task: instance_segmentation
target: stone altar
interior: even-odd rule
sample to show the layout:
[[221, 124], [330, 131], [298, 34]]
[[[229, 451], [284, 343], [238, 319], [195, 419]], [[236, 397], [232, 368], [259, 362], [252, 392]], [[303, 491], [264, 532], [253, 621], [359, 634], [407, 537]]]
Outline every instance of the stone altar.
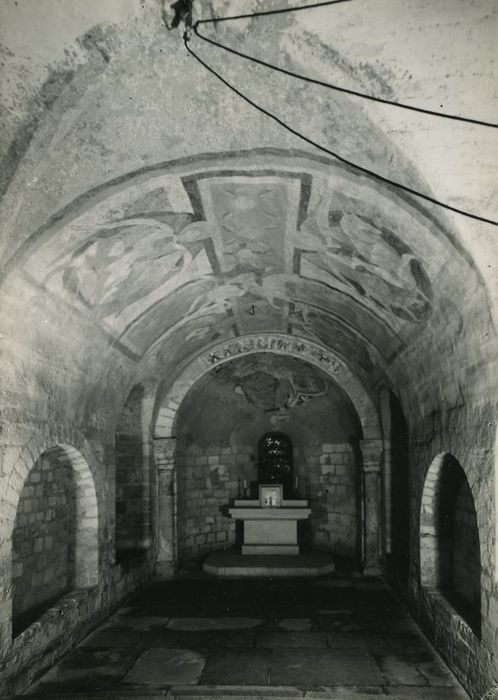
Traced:
[[244, 522], [244, 537], [241, 551], [243, 555], [266, 554], [299, 554], [299, 547], [297, 537], [297, 521], [309, 518], [311, 513], [307, 500], [301, 499], [295, 500], [283, 499], [279, 501], [279, 505], [262, 505], [261, 498], [257, 500], [236, 499], [233, 506], [228, 511], [231, 517]]

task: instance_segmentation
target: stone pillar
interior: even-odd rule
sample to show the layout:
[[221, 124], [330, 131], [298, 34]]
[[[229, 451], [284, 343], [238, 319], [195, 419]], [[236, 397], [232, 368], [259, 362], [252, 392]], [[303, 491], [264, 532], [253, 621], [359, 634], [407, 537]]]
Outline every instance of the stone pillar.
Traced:
[[382, 553], [381, 549], [382, 533], [381, 490], [381, 476], [382, 440], [360, 440], [360, 447], [362, 451], [363, 463], [364, 537], [364, 550], [363, 573], [367, 575], [380, 575], [382, 571]]
[[[12, 598], [13, 594], [11, 580], [10, 542], [8, 550], [0, 540], [0, 565], [2, 568], [0, 575], [0, 660], [9, 654], [12, 642]], [[8, 551], [8, 558], [1, 555]]]
[[175, 480], [176, 476], [175, 465], [176, 437], [155, 438], [153, 442], [154, 450], [154, 459], [157, 472], [157, 493], [156, 502], [157, 506], [156, 529], [156, 542], [157, 556], [155, 572], [161, 578], [170, 578], [174, 575], [176, 562], [176, 485]]

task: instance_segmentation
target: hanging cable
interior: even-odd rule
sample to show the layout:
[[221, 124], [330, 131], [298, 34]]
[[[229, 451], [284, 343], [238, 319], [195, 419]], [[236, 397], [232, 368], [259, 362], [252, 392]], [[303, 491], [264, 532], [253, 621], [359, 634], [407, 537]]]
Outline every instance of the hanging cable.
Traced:
[[193, 28], [196, 35], [204, 41], [216, 47], [242, 58], [262, 66], [300, 80], [336, 91], [371, 101], [428, 115], [463, 122], [491, 128], [498, 128], [498, 123], [494, 123], [447, 113], [426, 109], [373, 96], [303, 75], [275, 65], [242, 52], [216, 41], [200, 33], [198, 29], [199, 20]]
[[348, 2], [352, 2], [354, 0], [329, 0], [325, 1], [306, 5], [284, 8], [280, 8], [272, 10], [262, 11], [252, 13], [228, 16], [208, 19], [202, 19], [197, 21], [197, 24], [214, 23], [218, 23], [228, 21], [280, 14], [294, 12], [302, 10], [306, 10]]
[[354, 163], [335, 152], [323, 146], [299, 132], [274, 114], [255, 102], [224, 78], [195, 53], [190, 47], [188, 34], [184, 33], [184, 43], [187, 50], [203, 67], [233, 92], [243, 100], [291, 133], [309, 144], [354, 169], [390, 186], [400, 189], [421, 199], [468, 218], [490, 224], [498, 227], [498, 221], [483, 217], [452, 206], [435, 198], [389, 179], [369, 169]]

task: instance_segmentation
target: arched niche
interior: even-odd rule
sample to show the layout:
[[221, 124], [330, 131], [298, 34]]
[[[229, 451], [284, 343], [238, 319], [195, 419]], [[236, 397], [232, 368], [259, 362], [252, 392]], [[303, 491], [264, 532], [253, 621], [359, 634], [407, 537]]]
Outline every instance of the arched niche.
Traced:
[[429, 468], [425, 482], [422, 499], [420, 521], [420, 569], [422, 585], [429, 589], [436, 589], [470, 626], [476, 635], [480, 637], [481, 621], [481, 563], [480, 540], [476, 509], [473, 495], [464, 470], [455, 457], [448, 453], [444, 453], [437, 456]]
[[94, 481], [87, 462], [78, 450], [68, 445], [57, 445], [45, 450], [32, 465], [27, 474], [19, 494], [12, 534], [12, 628], [14, 637], [29, 625], [56, 601], [71, 590], [95, 586], [98, 582], [98, 509]]
[[[181, 441], [185, 438], [184, 429], [179, 424], [180, 408], [189, 391], [213, 372], [222, 371], [234, 360], [254, 355], [269, 354], [299, 359], [319, 369], [332, 380], [347, 397], [359, 419], [360, 427], [352, 444], [345, 445], [343, 453], [347, 452], [353, 469], [355, 464], [363, 466], [363, 484], [354, 499], [366, 494], [360, 515], [362, 522], [358, 530], [359, 536], [354, 546], [361, 551], [360, 557], [368, 573], [378, 573], [380, 569], [380, 514], [379, 489], [381, 444], [378, 417], [370, 397], [360, 383], [343, 363], [316, 344], [281, 334], [258, 334], [220, 345], [201, 355], [182, 372], [164, 397], [158, 410], [154, 428], [156, 464], [158, 468], [159, 530], [159, 562], [161, 562], [161, 547], [164, 546], [164, 557], [174, 557], [176, 553], [176, 532], [178, 532], [180, 558], [188, 551], [192, 555], [205, 544], [202, 523], [195, 535], [187, 532], [180, 517], [182, 509], [182, 493], [189, 502], [199, 490], [192, 485], [182, 486], [183, 474], [192, 474], [202, 478], [201, 459], [214, 466], [215, 454], [196, 454], [194, 460], [184, 464], [185, 452]], [[334, 455], [335, 445], [321, 444], [320, 454], [308, 457], [324, 467], [323, 471], [333, 476], [340, 470], [347, 470], [347, 465], [337, 461], [345, 458], [339, 449]], [[241, 455], [244, 449], [248, 472], [236, 475], [243, 481], [252, 479], [251, 456], [254, 464], [258, 440], [264, 432], [272, 429], [271, 424], [267, 427], [257, 421], [261, 429], [251, 439], [249, 445], [237, 446]], [[221, 404], [202, 412], [201, 420], [208, 419], [214, 430], [219, 430]], [[306, 474], [299, 473], [300, 490], [305, 488]], [[194, 414], [200, 404], [196, 402], [188, 418], [194, 424]], [[223, 470], [223, 479], [229, 480], [229, 476]], [[165, 566], [164, 571], [171, 571], [171, 565]], [[230, 444], [223, 447], [230, 452]], [[195, 504], [195, 512], [199, 514], [199, 508]], [[254, 430], [257, 423], [250, 422]]]

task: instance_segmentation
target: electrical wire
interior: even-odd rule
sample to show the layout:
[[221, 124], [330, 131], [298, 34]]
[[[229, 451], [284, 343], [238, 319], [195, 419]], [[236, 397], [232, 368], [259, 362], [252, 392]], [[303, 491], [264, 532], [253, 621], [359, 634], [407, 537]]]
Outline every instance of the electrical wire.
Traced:
[[273, 10], [261, 11], [253, 13], [244, 14], [220, 17], [208, 19], [201, 19], [197, 21], [197, 24], [203, 23], [218, 23], [228, 21], [265, 16], [274, 15], [311, 9], [354, 1], [352, 0], [328, 0], [308, 5], [297, 6], [285, 8], [278, 8]]
[[292, 127], [274, 114], [255, 102], [224, 78], [213, 68], [197, 55], [189, 45], [188, 33], [184, 33], [184, 43], [187, 50], [203, 67], [239, 97], [254, 108], [274, 121], [291, 133], [307, 143], [357, 171], [372, 177], [381, 182], [406, 192], [419, 198], [450, 211], [468, 218], [498, 227], [498, 221], [486, 218], [458, 208], [392, 180], [364, 167], [354, 163], [322, 145], [309, 138]]
[[198, 30], [199, 21], [194, 24], [193, 29], [196, 35], [202, 40], [216, 47], [254, 63], [303, 81], [360, 98], [387, 105], [428, 115], [472, 124], [485, 127], [498, 129], [498, 123], [494, 123], [476, 119], [418, 107], [373, 96], [360, 92], [306, 76], [275, 65], [225, 45], [210, 38], [202, 34]]

